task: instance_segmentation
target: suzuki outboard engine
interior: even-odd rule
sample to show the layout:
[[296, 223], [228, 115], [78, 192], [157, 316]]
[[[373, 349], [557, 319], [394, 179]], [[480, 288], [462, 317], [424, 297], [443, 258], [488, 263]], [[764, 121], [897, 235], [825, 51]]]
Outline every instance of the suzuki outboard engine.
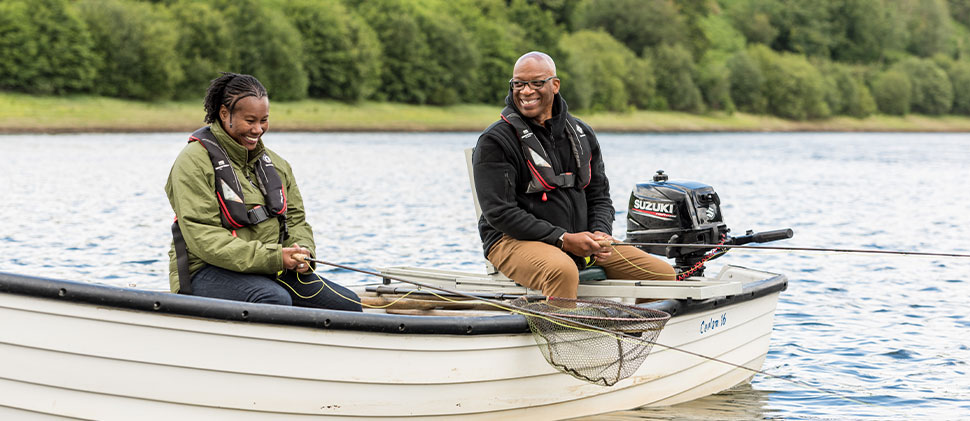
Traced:
[[[649, 253], [675, 259], [675, 269], [680, 273], [693, 270], [690, 274], [699, 276], [703, 274], [703, 265], [695, 268], [698, 264], [717, 257], [722, 254], [707, 254], [717, 248], [709, 245], [741, 245], [754, 242], [759, 243], [791, 238], [793, 234], [791, 228], [758, 233], [748, 231], [745, 236], [733, 237], [728, 236], [730, 230], [723, 221], [720, 198], [711, 186], [696, 182], [670, 181], [663, 170], [658, 170], [652, 182], [637, 184], [631, 195], [628, 208], [626, 242], [632, 243]], [[692, 248], [691, 244], [706, 245]]]

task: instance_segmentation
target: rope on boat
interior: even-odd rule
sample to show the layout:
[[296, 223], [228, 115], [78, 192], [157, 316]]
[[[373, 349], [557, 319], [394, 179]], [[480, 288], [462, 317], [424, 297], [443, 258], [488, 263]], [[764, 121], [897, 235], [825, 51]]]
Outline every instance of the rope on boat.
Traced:
[[[881, 407], [896, 413], [895, 409], [885, 407], [876, 403], [866, 402], [841, 393], [825, 389], [811, 384], [777, 375], [742, 365], [677, 347], [660, 343], [649, 339], [592, 325], [578, 320], [569, 320], [556, 315], [524, 307], [518, 307], [490, 299], [415, 281], [370, 271], [301, 255], [295, 255], [296, 260], [312, 262], [351, 271], [414, 285], [423, 288], [437, 290], [448, 294], [481, 301], [499, 309], [528, 317], [535, 317], [566, 328], [589, 332], [594, 332], [609, 336], [619, 341], [626, 341], [636, 343], [647, 343], [726, 365], [793, 384], [859, 404]], [[459, 301], [431, 291], [426, 291], [443, 300], [455, 302]], [[356, 301], [341, 295], [324, 281], [324, 285], [339, 296], [351, 301]], [[627, 243], [618, 245], [633, 245]]]

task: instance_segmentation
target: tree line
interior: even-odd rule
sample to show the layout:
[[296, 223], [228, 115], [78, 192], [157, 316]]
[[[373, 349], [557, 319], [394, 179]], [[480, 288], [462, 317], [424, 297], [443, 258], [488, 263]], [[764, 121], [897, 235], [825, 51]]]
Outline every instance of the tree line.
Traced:
[[329, 99], [350, 102], [369, 100], [417, 104], [500, 103], [507, 93], [512, 64], [519, 55], [534, 50], [547, 51], [557, 62], [563, 93], [572, 108], [593, 111], [624, 111], [634, 109], [769, 114], [792, 119], [809, 119], [840, 115], [863, 117], [876, 113], [903, 115], [909, 113], [970, 115], [970, 3], [960, 0], [233, 0], [0, 0], [0, 89], [46, 95], [81, 93], [150, 101], [201, 98], [210, 80], [223, 71], [253, 74], [263, 82], [274, 100]]

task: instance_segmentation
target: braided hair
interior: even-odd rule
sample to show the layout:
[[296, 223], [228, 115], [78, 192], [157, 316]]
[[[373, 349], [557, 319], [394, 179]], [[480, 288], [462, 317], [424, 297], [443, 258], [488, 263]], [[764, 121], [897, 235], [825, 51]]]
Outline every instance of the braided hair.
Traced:
[[231, 115], [238, 101], [249, 96], [260, 98], [267, 96], [267, 92], [264, 86], [254, 77], [250, 75], [227, 72], [222, 72], [222, 76], [212, 80], [207, 90], [204, 102], [204, 109], [206, 113], [205, 122], [210, 123], [220, 121], [219, 116], [221, 106], [225, 106]]

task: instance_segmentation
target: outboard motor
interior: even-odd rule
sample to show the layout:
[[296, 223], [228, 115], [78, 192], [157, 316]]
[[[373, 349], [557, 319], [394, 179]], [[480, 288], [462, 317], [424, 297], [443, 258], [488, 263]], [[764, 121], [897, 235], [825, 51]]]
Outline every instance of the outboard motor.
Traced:
[[735, 237], [728, 236], [730, 230], [723, 221], [720, 198], [711, 186], [696, 182], [670, 181], [663, 170], [658, 170], [652, 182], [637, 184], [631, 195], [628, 208], [626, 242], [633, 243], [646, 252], [675, 259], [675, 268], [680, 274], [687, 273], [699, 276], [703, 274], [703, 264], [695, 268], [698, 264], [717, 257], [722, 254], [707, 255], [716, 248], [708, 246], [691, 247], [690, 244], [723, 245], [741, 245], [749, 243], [761, 243], [791, 238], [793, 234], [791, 228], [757, 233], [749, 231], [743, 236]]

